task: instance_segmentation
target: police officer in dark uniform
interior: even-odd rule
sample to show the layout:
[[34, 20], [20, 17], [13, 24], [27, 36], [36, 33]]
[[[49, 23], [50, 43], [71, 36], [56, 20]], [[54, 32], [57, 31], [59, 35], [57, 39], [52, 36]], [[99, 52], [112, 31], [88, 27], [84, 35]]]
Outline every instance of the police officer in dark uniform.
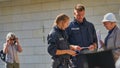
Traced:
[[71, 59], [70, 61], [71, 56], [75, 56], [76, 54], [77, 53], [73, 50], [78, 49], [80, 49], [79, 46], [69, 45], [68, 41], [67, 43], [67, 38], [68, 38], [66, 33], [65, 30], [68, 26], [69, 22], [69, 17], [68, 16], [64, 14], [61, 14], [57, 16], [55, 20], [54, 26], [48, 35], [47, 39], [49, 47], [48, 45], [48, 52], [52, 57], [53, 63], [52, 64], [52, 68], [70, 68], [74, 67], [74, 66], [71, 61]]
[[[85, 50], [82, 49], [82, 51], [86, 52], [84, 53], [91, 51], [96, 51], [97, 45], [97, 40], [96, 31], [93, 24], [89, 22], [85, 19], [85, 7], [81, 4], [77, 4], [74, 8], [74, 19], [70, 24], [67, 30], [68, 35], [68, 39], [69, 43], [75, 45], [79, 45], [81, 49], [82, 48], [89, 48]], [[87, 68], [83, 66], [87, 66], [85, 64], [86, 59], [85, 61], [85, 56], [83, 55], [78, 55], [80, 56], [76, 56], [76, 59], [78, 60], [74, 61], [77, 66], [76, 68]]]

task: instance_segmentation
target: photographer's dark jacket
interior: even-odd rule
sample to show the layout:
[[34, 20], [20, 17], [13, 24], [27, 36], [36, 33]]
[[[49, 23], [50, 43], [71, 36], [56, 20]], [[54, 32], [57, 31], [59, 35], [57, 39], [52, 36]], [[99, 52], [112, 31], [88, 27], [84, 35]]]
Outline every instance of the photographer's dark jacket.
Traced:
[[84, 18], [83, 22], [81, 23], [80, 23], [75, 19], [71, 22], [67, 30], [69, 40], [68, 38], [68, 40], [70, 44], [79, 45], [82, 47], [87, 47], [92, 44], [95, 43], [97, 43], [97, 40], [96, 31], [93, 24], [89, 22]]
[[69, 45], [67, 41], [67, 35], [65, 31], [60, 29], [56, 26], [50, 31], [50, 33], [48, 35], [47, 39], [49, 47], [48, 45], [48, 53], [52, 56], [53, 60], [55, 58], [62, 58], [67, 59], [71, 56], [67, 54], [61, 55], [57, 56], [59, 55], [56, 55], [56, 51], [57, 49], [61, 50], [65, 50], [69, 49]]

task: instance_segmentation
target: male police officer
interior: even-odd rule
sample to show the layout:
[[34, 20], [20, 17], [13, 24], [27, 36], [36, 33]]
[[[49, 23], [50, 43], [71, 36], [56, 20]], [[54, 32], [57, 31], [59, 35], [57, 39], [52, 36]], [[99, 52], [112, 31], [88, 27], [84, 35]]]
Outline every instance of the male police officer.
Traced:
[[[78, 45], [82, 48], [81, 49], [84, 47], [86, 47], [90, 50], [88, 51], [92, 51], [96, 50], [97, 44], [97, 40], [96, 31], [93, 24], [89, 22], [85, 19], [85, 7], [81, 4], [77, 4], [74, 9], [74, 19], [70, 24], [67, 30], [67, 31], [69, 38], [68, 40], [70, 44], [77, 45]], [[77, 59], [74, 63], [78, 66], [75, 68], [85, 68], [84, 65], [85, 60], [85, 56], [83, 55], [78, 55], [80, 56], [76, 56], [76, 60]]]

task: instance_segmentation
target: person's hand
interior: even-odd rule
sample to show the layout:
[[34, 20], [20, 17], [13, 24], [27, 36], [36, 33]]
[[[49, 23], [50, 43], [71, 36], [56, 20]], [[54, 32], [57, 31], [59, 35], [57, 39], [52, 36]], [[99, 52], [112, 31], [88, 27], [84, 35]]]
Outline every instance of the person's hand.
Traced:
[[95, 46], [94, 45], [90, 45], [89, 48], [90, 51], [94, 51], [95, 50]]
[[9, 46], [10, 44], [10, 40], [6, 40], [6, 45]]
[[77, 45], [70, 45], [72, 50], [76, 50], [74, 51], [78, 50], [79, 51], [83, 49], [79, 46]]
[[17, 45], [19, 45], [19, 41], [17, 37], [16, 36], [15, 42], [16, 40]]
[[75, 51], [71, 50], [67, 50], [67, 54], [74, 56], [76, 56], [77, 55]]
[[16, 36], [15, 41], [18, 42], [18, 38]]
[[103, 41], [101, 39], [100, 41], [101, 47], [105, 47], [105, 45]]
[[74, 46], [74, 49], [79, 51], [83, 49], [79, 46]]

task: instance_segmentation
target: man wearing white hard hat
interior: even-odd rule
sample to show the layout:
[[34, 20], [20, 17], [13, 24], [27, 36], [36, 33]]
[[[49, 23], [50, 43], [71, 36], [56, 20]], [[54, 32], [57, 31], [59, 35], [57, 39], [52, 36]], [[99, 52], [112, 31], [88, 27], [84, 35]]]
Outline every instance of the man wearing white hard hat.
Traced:
[[[113, 52], [116, 63], [118, 62], [117, 58], [118, 60], [120, 53], [120, 48], [119, 50], [120, 46], [120, 30], [117, 25], [117, 23], [116, 25], [117, 21], [115, 15], [112, 13], [108, 13], [106, 14], [105, 14], [103, 19], [102, 22], [107, 30], [108, 30], [108, 35], [106, 37], [104, 42], [105, 44], [106, 49], [114, 49]], [[118, 65], [117, 63], [116, 68], [118, 68], [119, 63]], [[120, 68], [120, 67], [119, 66], [119, 68]]]

